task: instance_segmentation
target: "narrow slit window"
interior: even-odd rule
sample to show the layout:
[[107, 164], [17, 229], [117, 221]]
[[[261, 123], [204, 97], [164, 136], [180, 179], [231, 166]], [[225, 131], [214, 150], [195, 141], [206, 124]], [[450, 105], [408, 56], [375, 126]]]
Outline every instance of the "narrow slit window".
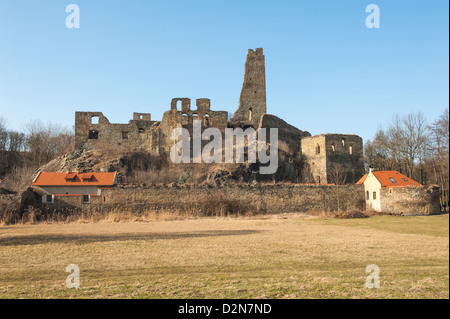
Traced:
[[353, 146], [350, 145], [349, 148], [349, 154], [353, 154]]
[[377, 198], [377, 193], [375, 192], [373, 192], [373, 200], [376, 200]]

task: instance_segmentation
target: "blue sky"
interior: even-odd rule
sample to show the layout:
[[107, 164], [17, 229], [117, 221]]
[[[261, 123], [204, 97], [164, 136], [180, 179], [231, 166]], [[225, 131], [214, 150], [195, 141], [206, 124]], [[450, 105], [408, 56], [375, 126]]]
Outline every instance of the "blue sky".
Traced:
[[[101, 111], [113, 123], [127, 123], [133, 112], [151, 112], [153, 120], [160, 120], [174, 97], [211, 98], [212, 110], [225, 110], [232, 113], [236, 110], [243, 79], [245, 57], [249, 48], [263, 47], [266, 61], [267, 112], [276, 115], [302, 130], [315, 134], [330, 133], [358, 134], [366, 141], [374, 135], [378, 127], [389, 122], [394, 114], [422, 111], [431, 122], [449, 106], [449, 34], [448, 1], [358, 0], [271, 1], [265, 0], [188, 1], [48, 0], [0, 0], [0, 115], [6, 119], [8, 128], [20, 131], [29, 120], [38, 119], [73, 126], [75, 111]], [[365, 25], [367, 4], [376, 3], [380, 9], [380, 29], [368, 29]], [[80, 29], [68, 29], [65, 24], [67, 4], [76, 3], [80, 9]]]

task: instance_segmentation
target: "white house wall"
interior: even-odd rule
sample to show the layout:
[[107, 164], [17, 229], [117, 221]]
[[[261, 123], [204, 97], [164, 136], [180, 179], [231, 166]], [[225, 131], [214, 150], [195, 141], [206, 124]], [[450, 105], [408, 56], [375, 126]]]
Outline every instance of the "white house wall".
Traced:
[[[381, 184], [378, 180], [373, 174], [372, 172], [369, 172], [364, 182], [366, 201], [366, 208], [369, 210], [381, 211], [381, 200], [380, 202], [381, 195], [380, 190], [381, 192]], [[374, 191], [376, 194], [376, 200], [373, 199], [373, 195]], [[369, 193], [369, 199], [367, 199], [367, 190]]]
[[101, 191], [97, 186], [90, 186], [92, 187], [84, 186], [69, 186], [49, 187], [42, 186], [40, 187], [45, 193], [46, 194], [76, 194], [87, 195], [96, 194], [100, 195]]

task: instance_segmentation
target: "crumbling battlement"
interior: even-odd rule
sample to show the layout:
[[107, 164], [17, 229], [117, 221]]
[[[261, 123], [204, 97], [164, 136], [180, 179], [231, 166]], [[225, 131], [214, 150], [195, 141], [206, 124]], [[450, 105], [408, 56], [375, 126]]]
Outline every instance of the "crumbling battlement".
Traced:
[[147, 134], [143, 134], [149, 131], [155, 122], [151, 122], [151, 115], [148, 113], [133, 113], [133, 119], [126, 124], [120, 124], [110, 123], [108, 119], [104, 116], [102, 112], [75, 112], [75, 149], [84, 147], [87, 143], [92, 148], [100, 148], [103, 144], [123, 146], [127, 148], [134, 149], [146, 148], [148, 143]]
[[[192, 136], [193, 120], [201, 120], [202, 130], [208, 127], [214, 127], [220, 129], [223, 133], [227, 126], [228, 112], [224, 111], [211, 111], [210, 106], [210, 100], [205, 98], [197, 99], [196, 102], [197, 110], [191, 110], [191, 100], [188, 98], [174, 98], [171, 103], [170, 110], [165, 112], [161, 121], [151, 121], [151, 113], [133, 113], [133, 119], [127, 124], [120, 124], [110, 123], [108, 119], [104, 116], [102, 112], [76, 112], [75, 119], [75, 148], [86, 148], [90, 149], [101, 148], [121, 148], [130, 151], [143, 149], [157, 154], [164, 155], [168, 155], [175, 141], [170, 140], [170, 135], [173, 129], [180, 127], [186, 128]], [[181, 109], [179, 109], [177, 104], [181, 104]]]

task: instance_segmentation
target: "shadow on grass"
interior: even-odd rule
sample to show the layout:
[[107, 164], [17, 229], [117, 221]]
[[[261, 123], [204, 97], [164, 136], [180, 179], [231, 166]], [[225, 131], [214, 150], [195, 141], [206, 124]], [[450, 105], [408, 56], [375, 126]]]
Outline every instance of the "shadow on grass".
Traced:
[[191, 238], [213, 237], [226, 236], [236, 236], [257, 234], [263, 231], [256, 230], [215, 230], [213, 231], [184, 232], [162, 233], [125, 234], [111, 235], [57, 235], [43, 235], [13, 236], [0, 238], [0, 246], [10, 246], [31, 245], [35, 245], [53, 243], [72, 243], [81, 244], [98, 242], [121, 241], [154, 240], [171, 240]]

